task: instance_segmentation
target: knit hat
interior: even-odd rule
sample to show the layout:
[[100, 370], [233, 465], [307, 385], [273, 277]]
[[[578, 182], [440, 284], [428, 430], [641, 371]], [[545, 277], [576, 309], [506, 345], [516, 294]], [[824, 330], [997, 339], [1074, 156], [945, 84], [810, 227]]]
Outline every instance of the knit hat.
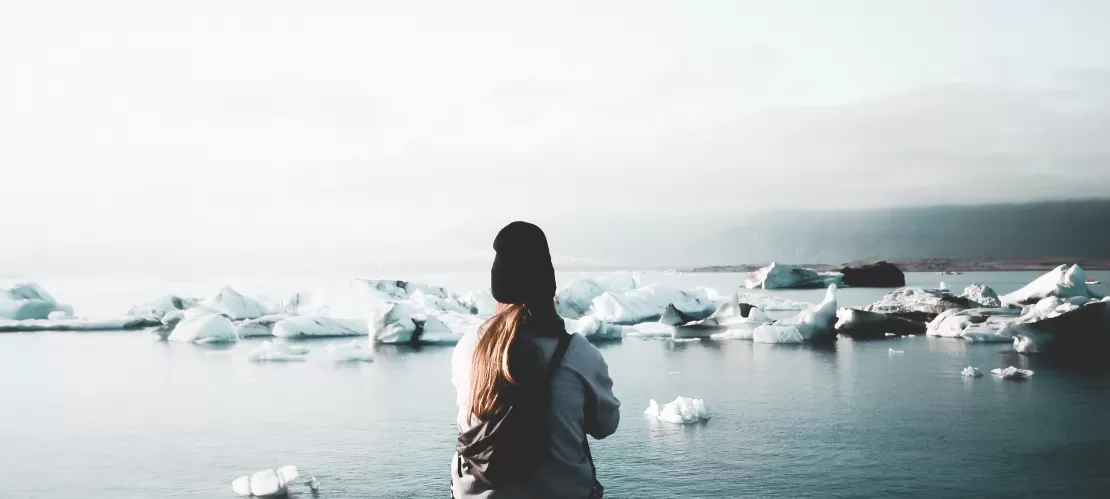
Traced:
[[496, 237], [493, 244], [496, 254], [491, 272], [491, 289], [493, 296], [498, 302], [508, 304], [537, 304], [551, 301], [555, 294], [556, 288], [555, 277], [548, 244], [545, 234], [538, 226], [526, 222], [516, 221], [503, 228]]

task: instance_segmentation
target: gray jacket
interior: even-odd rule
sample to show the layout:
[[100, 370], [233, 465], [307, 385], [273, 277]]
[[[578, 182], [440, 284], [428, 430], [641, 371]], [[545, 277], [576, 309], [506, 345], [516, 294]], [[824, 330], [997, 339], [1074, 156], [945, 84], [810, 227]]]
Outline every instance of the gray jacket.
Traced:
[[[613, 383], [608, 373], [607, 365], [599, 350], [580, 335], [574, 333], [561, 366], [552, 377], [551, 437], [552, 444], [548, 454], [531, 477], [505, 489], [485, 490], [464, 470], [460, 477], [458, 455], [453, 456], [451, 465], [452, 491], [455, 499], [514, 499], [518, 498], [539, 499], [586, 499], [593, 483], [593, 472], [582, 444], [587, 434], [597, 439], [605, 438], [616, 431], [619, 421], [619, 401], [612, 392]], [[458, 416], [457, 421], [460, 433], [470, 427], [468, 408], [469, 401], [471, 358], [478, 339], [476, 331], [465, 335], [455, 348], [452, 358], [452, 381], [457, 393]], [[550, 360], [558, 340], [554, 338], [539, 338], [535, 340], [542, 350], [546, 359]]]

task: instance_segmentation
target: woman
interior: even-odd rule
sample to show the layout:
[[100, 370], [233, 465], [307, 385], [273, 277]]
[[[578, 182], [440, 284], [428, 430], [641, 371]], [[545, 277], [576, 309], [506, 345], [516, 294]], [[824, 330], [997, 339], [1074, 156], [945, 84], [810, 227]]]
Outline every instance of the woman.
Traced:
[[[601, 440], [616, 431], [619, 420], [619, 402], [613, 393], [607, 366], [600, 352], [581, 335], [568, 335], [554, 307], [555, 281], [547, 239], [539, 226], [515, 221], [501, 230], [493, 243], [496, 255], [491, 274], [491, 291], [498, 304], [497, 313], [476, 332], [465, 335], [456, 348], [452, 360], [452, 381], [457, 391], [459, 442], [452, 464], [452, 494], [455, 499], [483, 498], [490, 499], [533, 498], [583, 499], [602, 497], [585, 435]], [[497, 480], [490, 480], [484, 463], [470, 459], [477, 439], [489, 441], [494, 430], [504, 433], [509, 426], [538, 428], [539, 438], [514, 437], [500, 442], [529, 442], [521, 452], [534, 454], [534, 462], [524, 458], [510, 458], [519, 466]], [[528, 400], [543, 406], [535, 412], [543, 417], [525, 418], [529, 422], [509, 424], [510, 418], [530, 414]], [[502, 456], [515, 451], [501, 448]]]

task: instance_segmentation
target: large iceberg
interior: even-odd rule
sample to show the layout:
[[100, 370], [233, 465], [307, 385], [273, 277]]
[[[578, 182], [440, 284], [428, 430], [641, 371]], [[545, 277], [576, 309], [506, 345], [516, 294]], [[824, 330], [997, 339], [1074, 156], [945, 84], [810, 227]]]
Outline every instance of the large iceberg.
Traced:
[[709, 314], [716, 308], [703, 288], [690, 291], [681, 290], [658, 284], [653, 284], [641, 288], [620, 292], [606, 292], [593, 300], [591, 307], [598, 319], [613, 324], [629, 325], [658, 320], [670, 304], [678, 310], [690, 315]]
[[980, 304], [965, 297], [953, 295], [948, 289], [900, 288], [889, 293], [878, 301], [864, 308], [865, 311], [893, 315], [920, 322], [929, 322], [946, 310], [955, 309], [982, 308]]
[[837, 315], [838, 319], [834, 326], [837, 333], [859, 338], [864, 337], [883, 337], [888, 334], [897, 335], [922, 334], [926, 332], [926, 324], [891, 315], [846, 308], [838, 310]]
[[777, 321], [772, 325], [762, 325], [754, 329], [752, 340], [758, 343], [797, 343], [816, 340], [825, 337], [834, 337], [836, 333], [834, 328], [837, 318], [836, 284], [829, 286], [823, 301], [815, 306], [798, 314], [797, 316]]
[[202, 343], [214, 343], [233, 342], [238, 340], [233, 323], [224, 315], [203, 311], [196, 314], [186, 314], [185, 318], [173, 326], [173, 330], [168, 336], [168, 341]]
[[337, 319], [328, 317], [306, 316], [297, 316], [283, 319], [276, 322], [272, 328], [272, 335], [281, 338], [330, 337], [359, 336], [366, 335], [368, 331], [366, 321], [357, 319]]
[[690, 424], [708, 420], [710, 416], [703, 400], [699, 399], [683, 397], [679, 396], [673, 401], [660, 407], [654, 399], [649, 400], [649, 406], [644, 414], [653, 417], [661, 421], [676, 424]]
[[0, 319], [24, 320], [29, 319], [49, 319], [52, 312], [63, 312], [67, 315], [72, 315], [72, 307], [60, 304], [43, 288], [39, 285], [34, 283], [22, 283], [0, 291]]
[[1105, 351], [1110, 345], [1110, 303], [1103, 301], [1092, 301], [1081, 306], [1070, 304], [1061, 305], [1057, 308], [1067, 310], [1061, 313], [1055, 310], [1047, 314], [1039, 314], [1035, 311], [1030, 312], [1036, 320], [1021, 321], [1008, 325], [1006, 332], [1013, 337], [1015, 350], [1022, 353], [1064, 353], [1082, 355]]
[[1025, 305], [1036, 303], [1047, 297], [1057, 297], [1063, 299], [1075, 297], [1094, 298], [1101, 298], [1088, 288], [1084, 270], [1077, 265], [1068, 266], [1060, 265], [1051, 271], [1042, 275], [1027, 285], [1018, 290], [1001, 297], [1001, 301], [1006, 304]]
[[158, 324], [147, 319], [139, 317], [124, 316], [126, 317], [100, 319], [88, 318], [40, 319], [14, 320], [0, 319], [0, 332], [64, 331], [94, 331], [133, 330], [153, 326]]
[[221, 313], [234, 320], [253, 319], [268, 314], [267, 308], [254, 299], [246, 297], [229, 287], [224, 287], [218, 292], [200, 304], [205, 308], [214, 312]]
[[749, 273], [745, 279], [744, 286], [750, 289], [822, 288], [828, 286], [842, 283], [842, 274], [835, 272], [820, 272], [812, 269], [798, 268], [773, 262], [768, 266]]

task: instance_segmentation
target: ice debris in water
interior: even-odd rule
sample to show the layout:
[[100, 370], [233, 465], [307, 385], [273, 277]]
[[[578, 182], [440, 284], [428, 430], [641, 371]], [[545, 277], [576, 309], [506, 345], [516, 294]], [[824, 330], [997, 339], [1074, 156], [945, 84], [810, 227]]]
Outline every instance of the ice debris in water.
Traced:
[[1002, 379], [1017, 380], [1023, 380], [1035, 375], [1032, 370], [1019, 369], [1011, 366], [1004, 369], [998, 368], [991, 371], [993, 375]]
[[310, 352], [308, 348], [294, 346], [284, 343], [274, 343], [270, 341], [264, 341], [258, 348], [252, 351], [247, 354], [247, 359], [253, 362], [280, 361], [300, 361], [305, 360], [305, 355]]
[[338, 345], [327, 345], [326, 351], [331, 360], [338, 363], [347, 362], [373, 362], [374, 358], [374, 353], [372, 348], [366, 343], [355, 340], [349, 343]]
[[311, 491], [315, 492], [319, 490], [319, 482], [315, 476], [312, 476], [304, 483], [309, 487]]
[[896, 350], [892, 348], [889, 348], [888, 351], [889, 355], [902, 355], [906, 352], [903, 350]]
[[240, 496], [269, 497], [287, 495], [289, 485], [297, 478], [298, 474], [296, 466], [288, 465], [275, 470], [263, 470], [248, 476], [244, 475], [235, 479], [232, 483], [232, 488], [235, 493]]
[[897, 335], [893, 333], [892, 333], [885, 333], [886, 338], [887, 337], [892, 337]]
[[649, 407], [644, 413], [661, 421], [677, 424], [690, 424], [709, 419], [709, 413], [702, 399], [697, 399], [678, 396], [673, 402], [663, 405], [661, 408], [654, 399], [649, 400]]
[[675, 371], [671, 372], [669, 372], [669, 375], [679, 375], [682, 373]]
[[916, 336], [915, 334], [910, 334], [906, 335], [906, 337], [912, 338]]
[[962, 376], [967, 377], [981, 377], [982, 375], [981, 371], [977, 368], [969, 366], [965, 368], [961, 371]]

